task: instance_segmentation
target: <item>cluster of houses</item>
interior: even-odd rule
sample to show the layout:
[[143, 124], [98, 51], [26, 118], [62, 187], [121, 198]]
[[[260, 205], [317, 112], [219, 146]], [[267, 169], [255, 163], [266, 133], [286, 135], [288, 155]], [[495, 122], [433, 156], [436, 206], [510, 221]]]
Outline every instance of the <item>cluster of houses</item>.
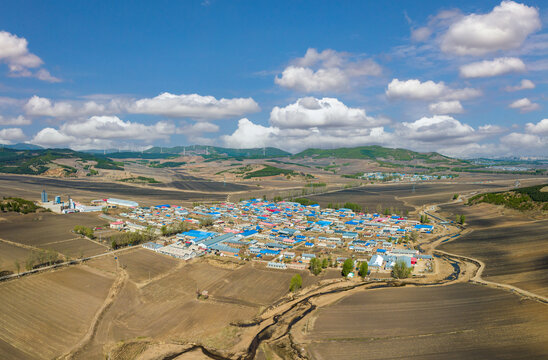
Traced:
[[398, 182], [406, 181], [410, 182], [421, 181], [427, 181], [447, 179], [452, 179], [454, 175], [438, 175], [418, 174], [414, 174], [394, 172], [389, 173], [385, 172], [370, 172], [364, 173], [361, 177], [362, 179], [371, 180]]
[[[155, 242], [143, 244], [144, 248], [185, 260], [209, 254], [250, 259], [265, 262], [269, 268], [282, 269], [304, 269], [313, 258], [329, 258], [339, 264], [349, 257], [367, 257], [371, 269], [382, 271], [391, 269], [394, 263], [401, 258], [412, 267], [418, 259], [429, 259], [406, 247], [406, 241], [411, 232], [433, 233], [434, 225], [425, 224], [397, 215], [390, 216], [355, 212], [349, 209], [323, 209], [318, 205], [305, 206], [295, 202], [272, 202], [256, 199], [234, 203], [222, 203], [211, 206], [202, 205], [189, 209], [180, 206], [160, 205], [152, 207], [136, 207], [119, 215], [124, 219], [111, 223], [111, 227], [119, 230], [138, 231], [148, 227], [159, 231], [164, 226], [172, 226], [185, 222], [195, 228]], [[208, 227], [199, 226], [202, 219], [210, 219]]]

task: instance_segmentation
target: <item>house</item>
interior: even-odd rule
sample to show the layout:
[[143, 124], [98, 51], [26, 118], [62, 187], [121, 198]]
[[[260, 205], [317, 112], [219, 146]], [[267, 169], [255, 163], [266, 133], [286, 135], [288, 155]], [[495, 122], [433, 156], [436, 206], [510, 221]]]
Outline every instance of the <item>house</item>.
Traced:
[[383, 256], [376, 254], [378, 255], [373, 255], [369, 262], [368, 263], [368, 267], [371, 269], [379, 270], [382, 268], [384, 261], [384, 260]]
[[284, 263], [280, 263], [271, 261], [267, 263], [267, 268], [280, 269], [284, 270], [287, 269], [287, 265]]
[[309, 254], [303, 253], [301, 256], [303, 262], [310, 262], [310, 260], [316, 258], [316, 255], [314, 254]]
[[120, 230], [124, 227], [125, 223], [122, 221], [117, 221], [110, 223], [110, 229]]

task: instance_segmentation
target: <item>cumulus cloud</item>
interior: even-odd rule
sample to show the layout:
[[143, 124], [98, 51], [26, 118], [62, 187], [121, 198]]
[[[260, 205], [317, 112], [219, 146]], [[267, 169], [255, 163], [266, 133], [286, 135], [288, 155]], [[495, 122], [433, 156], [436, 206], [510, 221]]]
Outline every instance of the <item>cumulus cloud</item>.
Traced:
[[153, 98], [131, 99], [118, 97], [108, 100], [103, 97], [87, 101], [55, 101], [34, 95], [24, 106], [26, 113], [33, 116], [44, 116], [64, 118], [71, 117], [80, 117], [94, 115], [108, 115], [124, 113], [159, 115], [174, 117], [181, 117], [194, 118], [198, 120], [217, 119], [238, 116], [246, 113], [259, 111], [260, 109], [257, 103], [251, 98], [217, 99], [212, 96], [201, 96], [196, 94], [184, 95], [176, 95], [168, 93], [163, 93]]
[[304, 57], [293, 60], [291, 65], [285, 68], [280, 77], [276, 76], [274, 80], [276, 84], [289, 89], [301, 92], [336, 92], [348, 90], [355, 84], [360, 82], [367, 76], [377, 76], [381, 74], [382, 68], [374, 61], [370, 59], [362, 59], [359, 57], [329, 49], [319, 52], [315, 49], [309, 48]]
[[424, 117], [413, 122], [403, 122], [395, 131], [404, 139], [416, 140], [422, 142], [441, 144], [452, 143], [469, 143], [483, 138], [484, 134], [450, 116], [444, 115], [436, 115], [432, 117]]
[[504, 89], [509, 92], [522, 90], [529, 89], [533, 89], [536, 87], [535, 84], [531, 81], [527, 79], [522, 79], [524, 80], [521, 80], [520, 84], [515, 86], [508, 86]]
[[500, 143], [510, 148], [515, 149], [516, 153], [526, 153], [532, 150], [534, 151], [539, 150], [546, 152], [548, 145], [548, 137], [542, 137], [534, 134], [530, 134], [520, 133], [513, 132], [501, 138]]
[[112, 113], [119, 109], [92, 101], [82, 102], [73, 102], [63, 101], [53, 102], [49, 99], [41, 97], [34, 95], [36, 96], [31, 97], [23, 107], [27, 115], [36, 116], [61, 117], [74, 117], [90, 115], [102, 115], [108, 113]]
[[320, 99], [305, 97], [288, 106], [272, 109], [269, 126], [254, 123], [247, 118], [239, 120], [238, 127], [232, 134], [222, 136], [221, 141], [227, 146], [238, 148], [272, 146], [295, 152], [311, 147], [332, 148], [377, 144], [392, 147], [404, 147], [424, 151], [439, 151], [451, 146], [464, 146], [499, 134], [505, 130], [495, 125], [486, 125], [475, 128], [450, 116], [440, 115], [422, 118], [416, 121], [390, 124], [394, 131], [385, 128], [384, 124], [388, 124], [387, 120], [368, 117], [363, 109], [348, 107], [337, 99], [329, 98]]
[[521, 59], [513, 57], [502, 57], [489, 61], [487, 60], [468, 64], [460, 67], [460, 76], [466, 78], [477, 78], [497, 76], [513, 72], [522, 72], [526, 70], [525, 65]]
[[246, 118], [244, 118], [239, 120], [237, 129], [230, 135], [225, 135], [221, 137], [227, 147], [244, 148], [254, 148], [268, 146], [273, 143], [272, 136], [279, 133], [279, 129], [271, 127], [267, 127], [257, 124], [255, 124]]
[[462, 113], [464, 110], [460, 102], [456, 100], [454, 101], [443, 101], [435, 103], [430, 104], [429, 107], [430, 112], [437, 115], [453, 114]]
[[540, 135], [544, 136], [548, 136], [548, 119], [544, 119], [535, 124], [531, 123], [527, 123], [525, 127], [525, 128], [528, 133]]
[[386, 120], [374, 118], [366, 115], [365, 110], [358, 108], [350, 108], [336, 98], [326, 98], [318, 99], [311, 97], [298, 99], [296, 102], [285, 107], [274, 107], [270, 115], [270, 123], [274, 126], [280, 128], [292, 128], [297, 129], [301, 128], [324, 127], [346, 127], [350, 126], [357, 127], [369, 127], [378, 126], [386, 123]]
[[39, 69], [33, 73], [33, 69], [39, 68], [44, 62], [36, 55], [30, 52], [28, 48], [28, 43], [26, 39], [15, 35], [5, 31], [0, 31], [0, 61], [7, 63], [11, 76], [18, 77], [35, 77], [41, 80], [51, 82], [58, 82], [61, 80], [51, 75], [46, 69]]
[[445, 82], [435, 82], [430, 80], [423, 82], [417, 79], [404, 80], [394, 79], [387, 86], [386, 95], [391, 98], [399, 98], [415, 100], [432, 100], [436, 99], [445, 100], [463, 100], [479, 96], [481, 95], [481, 91], [471, 88], [453, 89], [445, 85]]
[[218, 119], [230, 117], [240, 116], [244, 114], [256, 112], [260, 110], [258, 104], [251, 98], [216, 99], [214, 96], [202, 96], [197, 94], [181, 95], [177, 95], [165, 92], [153, 98], [146, 98], [137, 100], [128, 106], [127, 111], [131, 113], [161, 115], [172, 117], [190, 118], [199, 119]]
[[482, 55], [493, 52], [518, 48], [523, 44], [528, 35], [540, 29], [541, 23], [537, 9], [511, 1], [503, 1], [488, 14], [471, 14], [463, 17], [453, 23], [442, 37], [441, 42], [441, 48], [443, 52], [461, 55]]
[[24, 140], [25, 136], [23, 132], [22, 129], [18, 128], [6, 128], [4, 129], [0, 129], [0, 144], [4, 144], [8, 145], [18, 141]]
[[509, 105], [510, 108], [519, 109], [521, 113], [522, 112], [528, 112], [536, 110], [540, 108], [539, 104], [532, 102], [527, 98], [523, 98], [517, 100], [513, 102]]
[[20, 115], [16, 117], [12, 117], [6, 118], [0, 115], [0, 125], [4, 125], [21, 126], [29, 125], [31, 124], [31, 120], [21, 115]]
[[184, 126], [181, 128], [177, 129], [177, 133], [186, 135], [188, 137], [194, 137], [200, 135], [204, 133], [214, 133], [219, 131], [219, 126], [215, 124], [208, 122], [198, 122], [193, 124]]
[[149, 125], [129, 121], [125, 121], [115, 116], [93, 116], [83, 121], [75, 122], [68, 122], [63, 124], [57, 129], [49, 127], [40, 130], [33, 138], [30, 142], [39, 145], [46, 147], [70, 147], [76, 149], [84, 149], [92, 147], [99, 147], [112, 146], [115, 140], [139, 140], [149, 143], [153, 140], [162, 139], [169, 139], [170, 135], [176, 133], [176, 127], [170, 122], [162, 121]]

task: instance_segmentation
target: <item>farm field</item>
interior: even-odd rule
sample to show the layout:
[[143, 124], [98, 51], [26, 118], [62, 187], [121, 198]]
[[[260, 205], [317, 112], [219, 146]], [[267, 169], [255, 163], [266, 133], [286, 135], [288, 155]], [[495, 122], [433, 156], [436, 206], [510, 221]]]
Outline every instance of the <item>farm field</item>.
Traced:
[[[102, 358], [122, 341], [126, 344], [145, 338], [153, 343], [164, 341], [199, 342], [216, 349], [226, 349], [234, 345], [239, 339], [242, 330], [229, 324], [251, 321], [259, 312], [288, 293], [289, 280], [295, 272], [265, 269], [250, 263], [233, 262], [222, 259], [197, 259], [187, 262], [177, 260], [143, 249], [133, 249], [117, 253], [120, 264], [128, 274], [129, 278], [99, 322], [96, 333], [86, 348], [76, 354], [76, 359]], [[87, 261], [85, 266], [110, 275], [116, 269], [113, 255]], [[313, 277], [302, 271], [304, 285], [312, 284], [325, 278], [325, 276]], [[210, 298], [206, 300], [197, 299], [197, 290], [209, 290]], [[152, 269], [151, 276], [151, 281], [148, 281], [148, 269]], [[200, 352], [194, 354], [200, 356]]]
[[440, 249], [448, 252], [472, 257], [482, 261], [487, 265], [482, 275], [485, 280], [509, 284], [548, 297], [548, 249], [546, 245], [548, 230], [548, 220], [503, 224], [496, 227], [478, 229], [460, 238], [442, 245]]
[[83, 267], [73, 267], [36, 275], [0, 284], [0, 301], [2, 305], [0, 311], [0, 359], [50, 359], [60, 355], [76, 343], [84, 334], [90, 325], [91, 320], [105, 299], [113, 281], [113, 277], [88, 271]]
[[390, 288], [363, 291], [346, 297], [331, 305], [320, 309], [308, 321], [304, 319], [300, 326], [306, 329], [305, 346], [312, 358], [317, 360], [338, 358], [383, 359], [405, 358], [428, 359], [494, 358], [501, 359], [525, 358], [530, 359], [540, 359], [548, 357], [548, 308], [543, 304], [530, 300], [523, 300], [508, 292], [470, 284], [455, 284], [450, 286]]
[[[76, 238], [77, 236], [71, 232], [76, 225], [82, 225], [91, 227], [101, 225], [108, 221], [101, 219], [95, 214], [78, 213], [72, 214], [60, 215], [52, 213], [41, 213], [21, 215], [12, 213], [1, 216], [5, 219], [0, 227], [0, 238], [19, 243], [36, 247], [40, 247], [47, 248], [48, 244]], [[71, 244], [66, 245], [71, 247]]]
[[179, 191], [175, 189], [165, 189], [147, 186], [133, 186], [118, 182], [110, 182], [106, 180], [91, 181], [76, 179], [63, 179], [18, 175], [10, 175], [0, 174], [0, 192], [14, 196], [18, 196], [33, 199], [39, 199], [41, 190], [45, 189], [52, 195], [59, 195], [66, 196], [70, 194], [76, 199], [81, 200], [89, 200], [107, 197], [116, 197], [120, 198], [129, 197], [133, 198], [144, 204], [153, 204], [159, 201], [164, 201], [180, 202], [198, 200], [204, 200], [213, 201], [226, 199], [226, 195], [219, 193], [214, 194], [206, 192], [201, 192]]
[[85, 238], [75, 238], [73, 239], [50, 243], [42, 245], [43, 249], [53, 250], [71, 258], [86, 257], [103, 253], [109, 248], [106, 245], [104, 246], [89, 240]]
[[138, 247], [136, 249], [121, 253], [117, 256], [120, 264], [128, 273], [131, 280], [137, 283], [150, 279], [163, 274], [176, 266], [181, 262], [174, 258], [156, 253], [155, 252]]
[[24, 270], [24, 266], [26, 259], [28, 259], [32, 252], [32, 250], [7, 243], [0, 241], [0, 271], [9, 271], [16, 272], [15, 261], [19, 262], [20, 266], [20, 270]]

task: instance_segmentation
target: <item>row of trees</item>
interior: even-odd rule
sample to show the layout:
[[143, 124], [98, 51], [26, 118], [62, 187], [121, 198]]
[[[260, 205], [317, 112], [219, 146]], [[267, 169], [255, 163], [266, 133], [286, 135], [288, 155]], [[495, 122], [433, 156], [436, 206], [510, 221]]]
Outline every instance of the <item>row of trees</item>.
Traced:
[[161, 227], [161, 232], [162, 236], [171, 236], [175, 235], [179, 233], [186, 232], [189, 228], [188, 223], [181, 221], [180, 223], [167, 226], [165, 225]]
[[89, 228], [85, 226], [78, 225], [74, 227], [73, 231], [78, 234], [85, 236], [91, 239], [94, 239], [95, 237], [93, 229]]
[[465, 215], [458, 215], [457, 213], [456, 218], [456, 222], [461, 225], [465, 223]]
[[430, 221], [427, 215], [421, 215], [420, 218], [420, 223], [422, 224], [426, 224], [430, 222]]
[[111, 237], [111, 248], [115, 249], [127, 246], [131, 246], [136, 245], [147, 242], [154, 241], [157, 237], [153, 229], [148, 227], [147, 230], [140, 232], [129, 232], [121, 233]]

